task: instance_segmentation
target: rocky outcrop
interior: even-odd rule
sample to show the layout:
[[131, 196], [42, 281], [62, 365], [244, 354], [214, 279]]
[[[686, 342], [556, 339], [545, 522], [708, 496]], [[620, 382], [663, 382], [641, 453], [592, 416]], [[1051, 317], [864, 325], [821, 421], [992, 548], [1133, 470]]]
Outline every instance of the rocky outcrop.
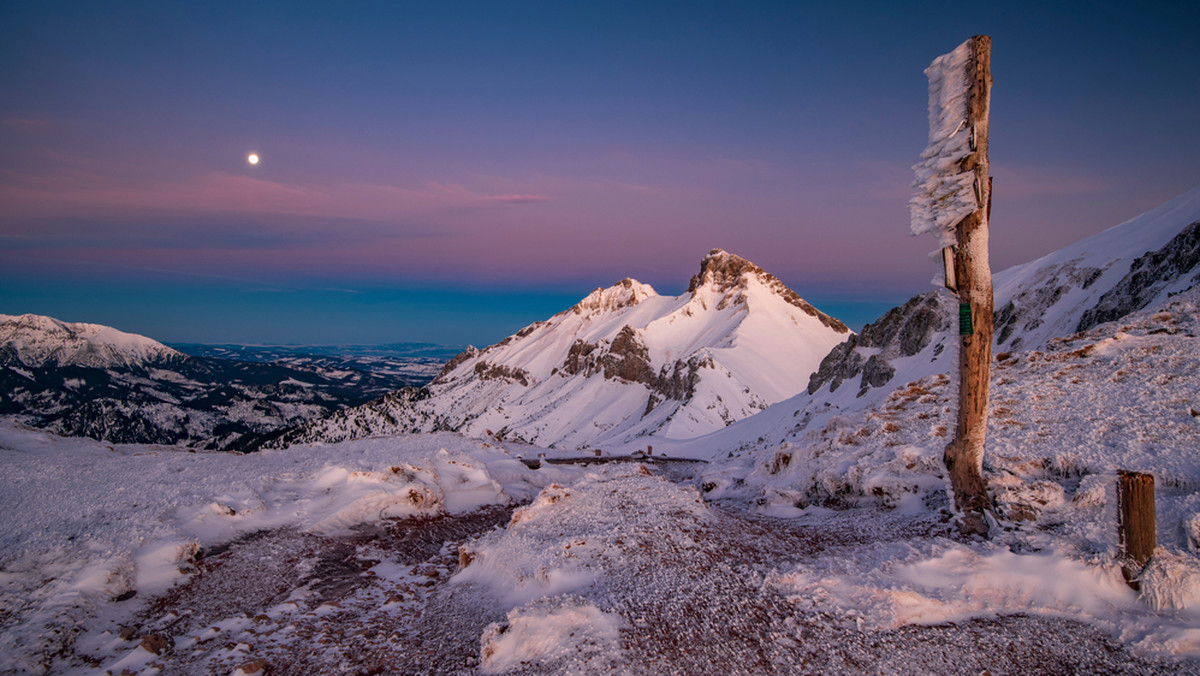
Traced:
[[478, 361], [474, 367], [474, 372], [481, 380], [502, 380], [519, 383], [523, 386], [529, 387], [532, 377], [525, 369], [499, 364], [493, 364], [483, 361]]
[[589, 343], [579, 339], [573, 344], [559, 371], [564, 376], [581, 375], [586, 378], [599, 373], [606, 379], [618, 379], [626, 382], [642, 384], [657, 396], [653, 400], [671, 399], [683, 401], [691, 397], [700, 378], [699, 369], [713, 367], [712, 358], [706, 355], [694, 355], [686, 360], [678, 360], [655, 371], [650, 362], [649, 352], [632, 327], [625, 325], [611, 342]]
[[595, 343], [589, 343], [581, 339], [574, 342], [559, 371], [566, 376], [582, 374], [585, 378], [600, 373], [607, 379], [615, 379], [652, 385], [657, 376], [650, 364], [649, 352], [632, 327], [625, 325], [611, 341], [602, 341]]
[[1024, 341], [1022, 334], [1034, 331], [1040, 327], [1048, 310], [1073, 289], [1089, 289], [1105, 271], [1096, 267], [1082, 266], [1073, 261], [1060, 265], [1047, 267], [1039, 270], [1027, 286], [994, 312], [994, 328], [997, 345], [1012, 349], [1019, 349]]
[[808, 391], [811, 395], [828, 384], [831, 392], [836, 390], [846, 381], [859, 377], [859, 397], [872, 388], [881, 387], [890, 381], [896, 372], [891, 362], [895, 359], [917, 355], [928, 347], [938, 333], [946, 331], [950, 325], [952, 299], [942, 292], [931, 291], [914, 297], [901, 306], [892, 309], [874, 323], [866, 325], [859, 334], [851, 336], [832, 350], [822, 361], [817, 371], [810, 376]]
[[604, 311], [613, 311], [634, 306], [647, 298], [657, 295], [653, 288], [630, 278], [626, 278], [607, 288], [597, 288], [578, 303], [565, 311], [578, 315]]
[[[1101, 323], [1115, 320], [1145, 307], [1159, 296], [1165, 287], [1197, 270], [1200, 265], [1200, 220], [1188, 226], [1162, 248], [1139, 257], [1132, 264], [1128, 273], [1112, 288], [1102, 295], [1094, 307], [1086, 311], [1082, 316], [1076, 330], [1081, 332]], [[1200, 271], [1189, 280], [1192, 285], [1200, 281]]]
[[431, 384], [436, 384], [441, 382], [453, 371], [467, 361], [476, 357], [481, 353], [475, 346], [468, 345], [466, 349], [451, 359], [442, 369], [434, 379]]

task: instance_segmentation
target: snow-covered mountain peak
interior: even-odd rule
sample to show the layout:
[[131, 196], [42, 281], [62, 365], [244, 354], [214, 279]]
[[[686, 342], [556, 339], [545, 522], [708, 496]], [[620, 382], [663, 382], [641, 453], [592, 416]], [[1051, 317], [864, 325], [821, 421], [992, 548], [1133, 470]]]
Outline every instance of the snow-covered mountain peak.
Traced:
[[752, 302], [756, 295], [777, 296], [839, 334], [849, 334], [850, 330], [844, 323], [819, 311], [773, 275], [746, 259], [718, 248], [710, 251], [701, 262], [700, 271], [691, 278], [688, 289], [693, 298], [704, 302], [714, 297], [718, 308]]
[[650, 438], [689, 439], [753, 414], [804, 389], [823, 356], [850, 333], [842, 323], [817, 311], [772, 275], [744, 259], [716, 249], [706, 257], [687, 294], [661, 297], [649, 286], [631, 279], [594, 291], [570, 309], [530, 325], [498, 343], [481, 350], [469, 349], [454, 359], [423, 393], [383, 400], [312, 423], [280, 443], [307, 440], [329, 440], [430, 429], [457, 431], [469, 435], [502, 437], [558, 447], [615, 447], [649, 443]]
[[597, 288], [567, 311], [576, 314], [587, 314], [595, 312], [606, 312], [634, 306], [648, 298], [657, 297], [657, 293], [651, 286], [629, 278], [626, 278], [607, 288]]
[[693, 293], [703, 285], [710, 285], [719, 290], [726, 290], [744, 283], [743, 275], [766, 275], [765, 271], [751, 262], [741, 257], [718, 248], [710, 251], [701, 261], [700, 270], [690, 281], [688, 291]]
[[107, 326], [85, 323], [68, 323], [46, 316], [25, 314], [20, 316], [0, 315], [0, 357], [14, 358], [26, 366], [37, 367], [50, 363], [61, 366], [72, 365], [93, 367], [124, 366], [137, 366], [152, 362], [186, 359], [186, 355], [142, 335], [126, 333]]

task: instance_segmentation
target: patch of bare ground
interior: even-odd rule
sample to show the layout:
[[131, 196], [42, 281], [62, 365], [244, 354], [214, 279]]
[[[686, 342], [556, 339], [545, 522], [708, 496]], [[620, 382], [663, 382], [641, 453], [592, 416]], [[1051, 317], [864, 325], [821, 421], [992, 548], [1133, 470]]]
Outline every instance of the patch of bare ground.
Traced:
[[231, 673], [234, 669], [260, 661], [265, 674], [349, 673], [353, 674], [452, 673], [457, 665], [469, 666], [478, 661], [478, 636], [483, 626], [497, 618], [471, 613], [464, 618], [443, 609], [453, 605], [454, 591], [443, 584], [456, 568], [458, 543], [509, 521], [513, 507], [492, 507], [467, 515], [387, 521], [340, 536], [318, 536], [291, 529], [256, 532], [199, 558], [189, 579], [153, 601], [133, 628], [131, 648], [145, 635], [172, 636], [175, 645], [156, 660], [164, 674]]

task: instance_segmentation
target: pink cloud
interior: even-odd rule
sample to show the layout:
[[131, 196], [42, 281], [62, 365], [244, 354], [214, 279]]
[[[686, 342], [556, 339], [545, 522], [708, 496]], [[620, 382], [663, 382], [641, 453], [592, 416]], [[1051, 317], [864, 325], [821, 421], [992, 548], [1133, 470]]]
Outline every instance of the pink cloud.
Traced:
[[295, 215], [376, 220], [423, 216], [447, 210], [493, 204], [524, 204], [550, 201], [548, 196], [532, 193], [490, 194], [455, 184], [433, 182], [412, 187], [366, 182], [334, 181], [323, 183], [284, 182], [244, 175], [216, 172], [173, 180], [127, 181], [88, 169], [69, 169], [57, 174], [8, 176], [0, 190], [0, 200], [6, 204], [9, 217], [31, 218], [144, 216], [148, 213], [194, 216], [208, 214]]
[[22, 117], [10, 116], [8, 117], [0, 117], [0, 126], [4, 127], [30, 129], [45, 127], [49, 125], [50, 121], [44, 118], [28, 118]]

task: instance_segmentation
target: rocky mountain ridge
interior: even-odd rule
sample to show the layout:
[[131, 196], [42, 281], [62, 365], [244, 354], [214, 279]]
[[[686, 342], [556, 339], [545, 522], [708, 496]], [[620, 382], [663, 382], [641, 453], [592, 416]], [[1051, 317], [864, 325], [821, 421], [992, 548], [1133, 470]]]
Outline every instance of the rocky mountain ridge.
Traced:
[[111, 327], [87, 323], [68, 323], [49, 317], [31, 314], [13, 316], [0, 314], [0, 362], [7, 363], [18, 362], [28, 367], [59, 366], [72, 366], [102, 368], [116, 366], [128, 367], [151, 363], [181, 362], [185, 355], [163, 344], [143, 336], [123, 332]]

